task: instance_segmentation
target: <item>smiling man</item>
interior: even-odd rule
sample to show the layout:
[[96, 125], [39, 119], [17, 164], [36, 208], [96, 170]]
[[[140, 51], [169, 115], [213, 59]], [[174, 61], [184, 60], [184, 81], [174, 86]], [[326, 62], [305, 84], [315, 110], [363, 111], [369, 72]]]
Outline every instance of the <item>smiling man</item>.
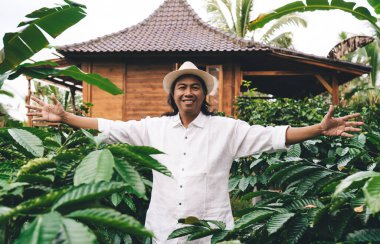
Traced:
[[[201, 219], [207, 219], [224, 221], [229, 229], [233, 228], [233, 221], [228, 190], [229, 170], [234, 159], [265, 151], [284, 150], [289, 145], [322, 135], [352, 137], [348, 132], [362, 131], [354, 126], [360, 126], [364, 122], [350, 122], [349, 119], [358, 117], [359, 113], [339, 118], [333, 118], [333, 109], [332, 105], [321, 123], [306, 127], [294, 128], [288, 126], [266, 127], [255, 125], [251, 126], [246, 122], [225, 117], [215, 116], [209, 111], [206, 96], [213, 89], [214, 79], [210, 74], [198, 69], [192, 62], [185, 62], [179, 69], [166, 75], [163, 81], [163, 86], [168, 95], [168, 102], [173, 111], [164, 116], [155, 118], [148, 117], [139, 121], [132, 120], [127, 122], [81, 117], [65, 112], [57, 100], [53, 97], [54, 105], [47, 104], [34, 97], [32, 99], [42, 107], [27, 106], [35, 111], [27, 115], [36, 116], [35, 120], [41, 120], [66, 123], [75, 127], [97, 129], [105, 135], [110, 143], [122, 142], [134, 145], [142, 145], [154, 147], [166, 154], [154, 156], [172, 172], [173, 178], [165, 176], [157, 172], [153, 172], [153, 183], [152, 194], [145, 225], [155, 233], [154, 243], [184, 243], [186, 239], [167, 240], [168, 235], [174, 230], [181, 227], [176, 220], [189, 216], [195, 216]], [[210, 238], [204, 238], [191, 243], [210, 243]]]

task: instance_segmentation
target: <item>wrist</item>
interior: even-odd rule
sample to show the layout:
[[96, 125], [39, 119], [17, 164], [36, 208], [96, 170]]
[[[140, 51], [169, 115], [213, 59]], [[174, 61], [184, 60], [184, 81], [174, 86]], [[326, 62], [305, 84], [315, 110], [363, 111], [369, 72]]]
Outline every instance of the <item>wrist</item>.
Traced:
[[70, 119], [70, 118], [72, 115], [71, 113], [64, 111], [64, 112], [61, 118], [61, 122], [67, 124]]
[[324, 135], [324, 131], [325, 131], [323, 126], [322, 123], [317, 123], [319, 124], [316, 124], [317, 135], [319, 136]]

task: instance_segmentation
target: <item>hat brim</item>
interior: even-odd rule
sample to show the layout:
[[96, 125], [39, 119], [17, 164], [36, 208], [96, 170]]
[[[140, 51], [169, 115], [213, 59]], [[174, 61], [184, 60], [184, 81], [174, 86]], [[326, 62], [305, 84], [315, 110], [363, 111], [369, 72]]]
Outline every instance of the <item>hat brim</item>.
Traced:
[[178, 77], [189, 74], [198, 76], [199, 77], [204, 81], [207, 88], [207, 95], [213, 90], [214, 86], [214, 77], [208, 73], [204, 71], [196, 69], [181, 69], [183, 70], [179, 70], [173, 71], [169, 73], [164, 77], [163, 82], [163, 86], [164, 90], [168, 93], [170, 93], [170, 90], [173, 83]]

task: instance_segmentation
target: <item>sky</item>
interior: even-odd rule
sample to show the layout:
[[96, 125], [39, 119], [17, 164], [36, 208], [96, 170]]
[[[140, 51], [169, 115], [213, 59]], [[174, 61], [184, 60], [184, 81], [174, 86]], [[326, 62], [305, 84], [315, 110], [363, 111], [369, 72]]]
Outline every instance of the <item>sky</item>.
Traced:
[[[75, 1], [87, 5], [87, 16], [77, 24], [66, 31], [55, 39], [50, 39], [52, 46], [57, 46], [75, 43], [85, 41], [118, 31], [139, 23], [149, 16], [165, 0], [77, 0]], [[296, 50], [303, 52], [320, 56], [326, 56], [331, 49], [340, 41], [338, 34], [344, 31], [352, 35], [374, 35], [374, 34], [368, 22], [358, 20], [349, 14], [338, 10], [331, 11], [319, 11], [304, 13], [300, 15], [308, 21], [308, 28], [294, 27], [288, 27], [294, 34], [294, 45]], [[57, 0], [0, 0], [0, 33], [3, 37], [4, 33], [18, 31], [17, 26], [19, 22], [26, 20], [25, 15], [35, 10], [45, 6], [49, 7], [65, 2]], [[25, 120], [26, 109], [24, 107], [24, 100], [27, 93], [27, 83], [25, 78], [7, 82], [2, 88], [13, 92], [16, 97], [11, 99], [0, 94], [0, 103], [4, 105], [11, 115], [17, 119]], [[254, 5], [252, 15], [252, 19], [256, 18], [259, 14], [268, 12], [293, 1], [289, 0], [254, 0]], [[206, 22], [209, 17], [205, 6], [206, 0], [187, 0], [192, 7], [200, 16]], [[52, 50], [48, 49], [33, 57], [34, 61], [54, 58]], [[370, 8], [366, 0], [350, 0], [360, 6]], [[256, 32], [256, 36], [261, 36], [265, 29], [261, 29]], [[1, 42], [0, 49], [3, 46]]]

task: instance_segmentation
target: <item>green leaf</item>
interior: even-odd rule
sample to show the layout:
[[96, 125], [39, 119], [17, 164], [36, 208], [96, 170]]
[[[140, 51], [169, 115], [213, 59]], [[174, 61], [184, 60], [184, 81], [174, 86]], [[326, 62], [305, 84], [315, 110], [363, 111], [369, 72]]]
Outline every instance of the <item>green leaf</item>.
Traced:
[[249, 185], [250, 183], [250, 178], [248, 177], [244, 177], [240, 179], [239, 184], [239, 188], [241, 191], [245, 191]]
[[301, 1], [293, 2], [276, 9], [270, 13], [265, 14], [261, 14], [254, 20], [250, 22], [248, 27], [251, 31], [255, 29], [261, 28], [268, 23], [273, 20], [278, 19], [283, 16], [292, 13], [301, 12], [305, 12], [319, 10], [341, 10], [350, 13], [355, 17], [360, 20], [368, 20], [379, 33], [380, 29], [377, 25], [377, 18], [371, 15], [367, 8], [362, 7], [354, 8], [356, 4], [353, 2], [346, 2], [343, 0], [332, 0], [330, 5], [327, 0], [314, 0], [312, 1], [308, 0], [306, 5]]
[[191, 234], [195, 232], [206, 230], [208, 230], [209, 229], [199, 226], [186, 226], [188, 227], [183, 227], [175, 230], [169, 235], [168, 240], [173, 239], [184, 236]]
[[98, 243], [94, 234], [89, 228], [81, 223], [71, 219], [66, 218], [62, 218], [62, 224], [61, 229], [57, 237], [56, 242], [56, 243], [65, 244], [80, 244], [87, 243], [89, 244], [94, 243], [92, 244]]
[[38, 216], [28, 227], [25, 231], [23, 231], [16, 241], [13, 243], [17, 244], [21, 244], [28, 243], [33, 244], [48, 243], [52, 243], [59, 231], [61, 222], [61, 217], [57, 212], [52, 212], [47, 214]]
[[123, 94], [123, 91], [121, 90], [113, 83], [108, 79], [101, 76], [97, 74], [91, 74], [85, 73], [81, 70], [75, 66], [70, 66], [70, 67], [62, 69], [55, 75], [60, 76], [68, 76], [73, 78], [77, 80], [80, 80], [92, 85], [96, 86], [101, 89], [113, 95]]
[[78, 149], [74, 148], [75, 149], [71, 149], [65, 150], [57, 155], [53, 159], [57, 164], [55, 175], [59, 180], [63, 180], [68, 176], [70, 172], [72, 172], [81, 161], [82, 156], [82, 152]]
[[16, 142], [24, 148], [34, 156], [38, 157], [42, 157], [44, 152], [44, 148], [41, 140], [36, 136], [29, 132], [22, 129], [8, 129], [8, 132]]
[[9, 96], [7, 97], [12, 97], [13, 98], [14, 97], [13, 93], [12, 93], [8, 91], [2, 90], [0, 88], [0, 95]]
[[364, 179], [380, 175], [380, 173], [372, 171], [361, 171], [349, 176], [341, 181], [341, 182], [336, 188], [334, 194], [334, 196], [336, 196], [347, 188], [354, 182], [364, 180]]
[[90, 153], [84, 158], [78, 166], [75, 172], [74, 177], [74, 185], [78, 185], [84, 183], [89, 183], [101, 181], [109, 181], [112, 177], [114, 164], [115, 164], [113, 156], [107, 148], [102, 150], [97, 150]]
[[119, 182], [98, 182], [90, 184], [84, 184], [71, 188], [66, 194], [61, 197], [53, 207], [53, 209], [61, 208], [65, 206], [79, 203], [87, 201], [93, 201], [97, 199], [102, 198], [113, 193], [118, 192], [125, 190], [127, 186], [123, 183]]
[[247, 227], [252, 224], [266, 219], [273, 215], [274, 213], [273, 211], [263, 210], [256, 210], [252, 212], [244, 215], [239, 219], [235, 222], [235, 226], [233, 230], [233, 232], [235, 232]]
[[74, 218], [86, 222], [97, 225], [101, 225], [117, 229], [126, 233], [135, 235], [143, 237], [149, 236], [153, 236], [153, 233], [146, 229], [137, 220], [132, 217], [118, 212], [112, 209], [96, 208], [91, 208], [93, 209], [79, 210], [71, 213], [66, 217]]
[[129, 164], [124, 160], [115, 160], [115, 168], [116, 170], [126, 183], [132, 187], [132, 191], [139, 197], [144, 197], [146, 193], [145, 186], [143, 181], [139, 173]]
[[367, 181], [363, 188], [363, 190], [367, 205], [373, 215], [380, 211], [380, 176], [375, 176]]
[[4, 37], [4, 48], [2, 51], [4, 54], [4, 59], [0, 61], [0, 74], [5, 72], [14, 68], [25, 60], [31, 57], [36, 53], [48, 45], [49, 43], [45, 36], [44, 31], [54, 38], [56, 37], [68, 28], [75, 24], [83, 18], [84, 18], [86, 14], [83, 9], [77, 6], [65, 5], [49, 9], [44, 8], [44, 14], [36, 15], [27, 15], [37, 19], [28, 22], [28, 25], [18, 33], [11, 33]]
[[378, 14], [380, 14], [380, 2], [377, 0], [367, 0], [368, 3], [373, 7], [374, 11]]
[[122, 200], [122, 198], [119, 193], [113, 193], [111, 196], [111, 201], [113, 205], [113, 206], [117, 207], [120, 203]]
[[11, 217], [15, 216], [21, 213], [22, 214], [28, 214], [32, 212], [33, 211], [45, 211], [57, 201], [63, 194], [67, 192], [67, 189], [62, 189], [60, 190], [52, 191], [47, 193], [43, 195], [23, 202], [12, 209], [8, 209], [8, 210], [1, 213], [0, 214], [0, 222], [2, 222], [7, 219]]
[[297, 158], [301, 156], [301, 148], [300, 144], [296, 144], [292, 145], [288, 150], [287, 153], [287, 157], [293, 157]]
[[352, 242], [365, 242], [380, 241], [380, 229], [376, 228], [378, 229], [373, 228], [375, 229], [366, 229], [358, 230], [348, 234], [347, 237], [347, 241]]
[[281, 213], [283, 214], [278, 214], [271, 217], [267, 223], [266, 226], [267, 230], [270, 235], [276, 233], [290, 218], [294, 216], [294, 213]]
[[323, 203], [322, 203], [316, 199], [302, 198], [300, 199], [294, 200], [293, 202], [289, 204], [286, 208], [290, 210], [298, 210], [296, 209], [302, 210], [307, 208], [311, 208], [313, 205], [313, 208], [320, 208], [324, 207]]
[[143, 166], [157, 171], [163, 174], [171, 177], [172, 176], [171, 172], [167, 169], [167, 167], [163, 165], [155, 159], [151, 157], [148, 155], [137, 153], [135, 153], [136, 147], [130, 146], [127, 144], [116, 144], [108, 147], [108, 148], [112, 153], [115, 157], [121, 158], [127, 161], [129, 164], [134, 165]]
[[202, 238], [207, 236], [216, 234], [217, 233], [222, 232], [222, 230], [220, 229], [207, 229], [200, 231], [190, 234], [188, 238], [186, 239], [189, 241], [190, 241]]
[[52, 168], [53, 168], [56, 166], [55, 162], [48, 158], [37, 158], [32, 160], [31, 160], [26, 164], [21, 167], [18, 173], [18, 175], [26, 174], [31, 173], [35, 173], [45, 169]]
[[299, 240], [303, 235], [307, 229], [309, 224], [308, 219], [306, 216], [302, 215], [296, 215], [291, 219], [287, 225], [288, 230], [290, 230], [287, 234], [286, 239], [287, 243], [298, 243]]

